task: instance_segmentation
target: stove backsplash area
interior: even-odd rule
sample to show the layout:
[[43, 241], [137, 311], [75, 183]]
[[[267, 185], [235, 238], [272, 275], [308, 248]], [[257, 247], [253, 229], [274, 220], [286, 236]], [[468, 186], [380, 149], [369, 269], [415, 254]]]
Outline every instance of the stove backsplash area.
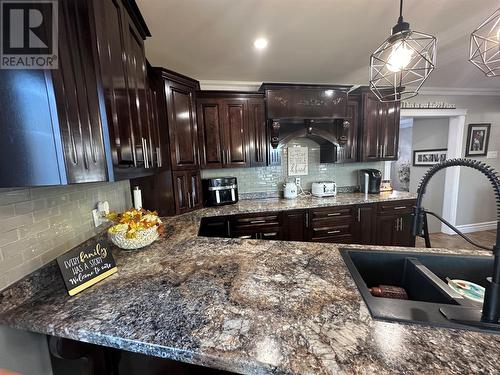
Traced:
[[241, 198], [252, 197], [264, 194], [271, 197], [280, 195], [283, 188], [283, 183], [288, 180], [292, 181], [295, 176], [288, 176], [288, 170], [287, 147], [294, 147], [299, 146], [304, 147], [308, 147], [308, 174], [301, 176], [301, 185], [304, 190], [310, 191], [312, 182], [323, 181], [335, 181], [339, 187], [349, 187], [358, 185], [357, 170], [365, 168], [374, 168], [384, 171], [384, 162], [358, 163], [336, 164], [320, 164], [320, 152], [319, 145], [315, 142], [306, 138], [299, 138], [290, 142], [282, 150], [281, 166], [260, 167], [254, 168], [210, 169], [202, 170], [202, 178], [208, 178], [224, 176], [232, 176], [237, 177], [238, 183], [238, 190]]
[[80, 243], [90, 238], [103, 229], [94, 227], [91, 210], [96, 207], [97, 202], [107, 200], [111, 210], [120, 212], [132, 206], [129, 180], [112, 183], [92, 183], [64, 186], [9, 189], [0, 189], [0, 290], [1, 290], [64, 253]]

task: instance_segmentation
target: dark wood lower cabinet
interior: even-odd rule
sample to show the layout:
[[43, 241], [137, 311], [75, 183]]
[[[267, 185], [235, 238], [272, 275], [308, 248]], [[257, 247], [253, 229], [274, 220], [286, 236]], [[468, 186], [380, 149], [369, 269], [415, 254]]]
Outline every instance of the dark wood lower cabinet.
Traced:
[[377, 218], [377, 205], [375, 204], [357, 205], [356, 219], [357, 223], [356, 228], [356, 243], [361, 244], [367, 245], [374, 244], [376, 234]]
[[308, 241], [309, 215], [307, 211], [303, 210], [298, 210], [296, 211], [287, 211], [283, 212], [283, 240], [290, 241]]
[[332, 243], [415, 247], [415, 240], [411, 233], [413, 200], [374, 204], [354, 205], [298, 210], [239, 215], [235, 215], [224, 218], [203, 218], [199, 234], [203, 236], [216, 237], [229, 237], [247, 239], [268, 239], [307, 242], [305, 241]]

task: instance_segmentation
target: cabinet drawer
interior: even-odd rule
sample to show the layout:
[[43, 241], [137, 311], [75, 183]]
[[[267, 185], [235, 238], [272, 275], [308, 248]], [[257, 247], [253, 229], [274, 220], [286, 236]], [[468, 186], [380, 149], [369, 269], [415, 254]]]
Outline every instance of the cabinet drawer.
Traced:
[[247, 215], [243, 215], [232, 218], [232, 223], [235, 230], [253, 229], [269, 227], [270, 226], [281, 226], [281, 218], [280, 214], [276, 213], [268, 213], [270, 214]]
[[343, 238], [347, 236], [353, 237], [355, 229], [354, 227], [354, 223], [344, 223], [340, 224], [330, 225], [313, 228], [311, 230], [311, 240], [314, 241], [319, 239], [332, 238], [330, 239], [339, 238]]
[[414, 200], [403, 200], [405, 201], [400, 201], [384, 202], [378, 203], [378, 212], [382, 214], [389, 213], [406, 213], [413, 212], [413, 208], [417, 202]]
[[274, 240], [278, 240], [282, 239], [282, 231], [280, 227], [274, 226], [276, 227], [268, 227], [256, 229], [251, 228], [247, 229], [236, 229], [231, 232], [231, 237], [235, 238], [246, 239], [253, 239]]
[[353, 204], [353, 206], [327, 207], [329, 208], [314, 209], [310, 210], [311, 222], [311, 227], [314, 228], [328, 226], [329, 224], [341, 221], [354, 221], [356, 216], [356, 208]]

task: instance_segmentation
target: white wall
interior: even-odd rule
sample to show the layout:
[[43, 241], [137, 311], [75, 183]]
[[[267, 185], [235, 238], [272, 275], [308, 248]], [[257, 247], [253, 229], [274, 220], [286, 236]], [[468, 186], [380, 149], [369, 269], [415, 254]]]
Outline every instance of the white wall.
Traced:
[[[458, 207], [457, 216], [457, 225], [491, 222], [496, 220], [496, 216], [495, 201], [493, 191], [487, 180], [480, 173], [470, 169], [462, 168], [460, 177]], [[480, 95], [472, 96], [465, 95], [453, 96], [420, 95], [410, 102], [423, 103], [437, 101], [442, 101], [455, 104], [457, 108], [463, 108], [467, 109], [465, 132], [467, 132], [468, 124], [473, 123], [491, 123], [491, 132], [489, 146], [490, 151], [500, 151], [500, 96], [484, 96]], [[488, 159], [481, 157], [476, 159], [481, 160], [492, 166], [497, 170], [500, 170], [500, 159]], [[466, 141], [467, 133], [464, 137], [463, 151], [462, 156], [465, 156]]]
[[2, 326], [0, 326], [0, 369], [5, 369], [17, 372], [23, 375], [52, 375], [52, 371], [46, 337], [43, 335], [22, 331]]
[[[415, 118], [413, 123], [412, 148], [411, 154], [413, 159], [413, 150], [420, 150], [447, 148], [449, 122], [447, 118], [439, 118], [433, 119], [429, 118], [421, 119]], [[423, 205], [425, 208], [442, 216], [443, 210], [443, 201], [446, 197], [444, 190], [445, 180], [445, 173], [442, 171], [436, 174], [430, 182], [424, 197]], [[423, 176], [428, 171], [429, 167], [416, 167], [412, 165], [410, 169], [410, 192], [416, 192]], [[429, 233], [441, 232], [441, 226], [440, 221], [429, 215]]]

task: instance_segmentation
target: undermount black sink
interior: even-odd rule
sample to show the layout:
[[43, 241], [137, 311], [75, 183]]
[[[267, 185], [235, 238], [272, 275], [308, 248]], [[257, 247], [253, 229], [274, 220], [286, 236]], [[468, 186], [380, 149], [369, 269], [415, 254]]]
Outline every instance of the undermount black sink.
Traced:
[[[480, 317], [481, 305], [464, 298], [447, 285], [446, 278], [468, 280], [484, 287], [488, 286], [486, 278], [492, 274], [493, 266], [493, 257], [450, 255], [429, 253], [342, 249], [341, 254], [373, 318], [382, 320], [404, 322], [473, 330], [490, 331], [494, 332], [498, 330], [497, 325], [492, 325], [488, 327], [479, 327], [466, 324], [453, 319], [448, 319], [444, 314], [459, 315], [463, 311], [472, 312]], [[390, 285], [404, 288], [408, 296], [408, 300], [395, 299], [372, 296], [369, 289], [380, 285]]]

